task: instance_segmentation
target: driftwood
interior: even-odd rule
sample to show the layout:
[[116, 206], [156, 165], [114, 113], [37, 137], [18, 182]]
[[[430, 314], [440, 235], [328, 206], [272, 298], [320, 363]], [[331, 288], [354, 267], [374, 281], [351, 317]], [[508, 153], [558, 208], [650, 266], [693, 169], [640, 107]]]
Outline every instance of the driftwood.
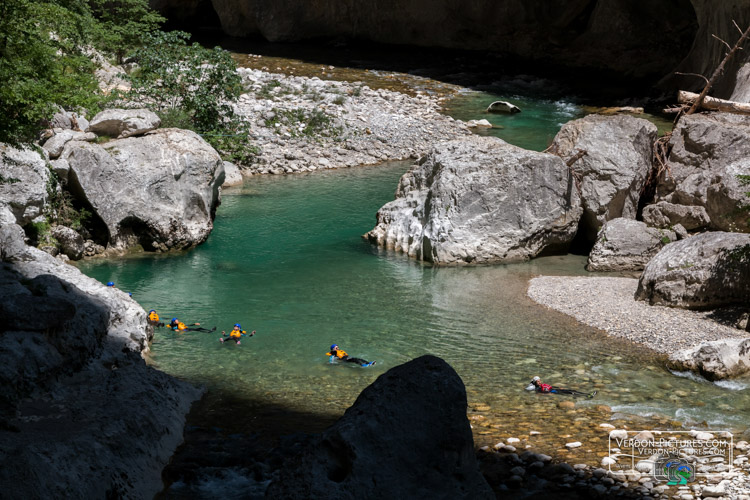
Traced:
[[[750, 36], [750, 25], [743, 33], [736, 23], [734, 23], [741, 35], [737, 42], [735, 44], [729, 51], [716, 69], [700, 94], [696, 98], [692, 105], [686, 114], [692, 114], [702, 107], [705, 107], [704, 102], [709, 91], [718, 77], [723, 73], [725, 65], [730, 61], [737, 51], [742, 50], [742, 45]], [[721, 40], [714, 36], [716, 38], [726, 45], [729, 46], [725, 41]]]
[[[750, 114], [750, 103], [744, 103], [726, 100], [705, 96], [701, 104], [701, 108], [725, 112], [743, 114]], [[679, 91], [678, 96], [678, 102], [687, 105], [694, 105], [697, 100], [700, 96], [694, 93], [685, 91]], [[678, 110], [681, 108], [672, 108]]]

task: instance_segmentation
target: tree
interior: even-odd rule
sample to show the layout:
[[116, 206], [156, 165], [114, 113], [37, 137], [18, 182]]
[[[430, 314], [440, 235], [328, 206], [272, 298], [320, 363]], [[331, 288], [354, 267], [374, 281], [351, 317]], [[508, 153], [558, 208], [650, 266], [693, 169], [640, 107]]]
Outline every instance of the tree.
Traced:
[[95, 107], [98, 101], [96, 81], [93, 74], [94, 64], [80, 52], [80, 43], [85, 37], [86, 17], [55, 3], [38, 2], [30, 0], [0, 0], [0, 96], [0, 142], [17, 143], [31, 141], [46, 120], [50, 119], [59, 105], [70, 107]]
[[134, 58], [139, 67], [129, 76], [133, 88], [124, 98], [147, 106], [155, 110], [161, 117], [163, 126], [172, 126], [191, 129], [199, 133], [226, 158], [244, 164], [250, 163], [257, 149], [247, 144], [248, 127], [246, 122], [234, 114], [233, 104], [242, 92], [241, 78], [237, 72], [236, 64], [229, 53], [219, 47], [208, 49], [196, 43], [188, 44], [189, 34], [176, 31], [168, 33], [156, 31], [146, 36], [142, 47], [135, 51]]
[[99, 46], [108, 47], [117, 56], [117, 62], [121, 64], [126, 54], [134, 47], [141, 46], [143, 35], [155, 32], [166, 19], [148, 7], [148, 0], [88, 0], [92, 15], [98, 22], [97, 28], [93, 35]]

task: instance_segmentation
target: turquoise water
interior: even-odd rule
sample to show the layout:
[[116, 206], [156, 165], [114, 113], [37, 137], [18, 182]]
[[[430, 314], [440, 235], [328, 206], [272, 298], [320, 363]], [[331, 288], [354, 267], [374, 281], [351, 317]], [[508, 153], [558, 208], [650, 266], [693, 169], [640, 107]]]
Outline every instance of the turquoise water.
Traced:
[[[580, 104], [574, 97], [562, 97], [551, 81], [529, 78], [509, 81], [498, 87], [481, 91], [466, 90], [459, 93], [445, 104], [444, 112], [454, 118], [466, 121], [486, 119], [493, 125], [493, 129], [474, 129], [477, 134], [498, 137], [512, 144], [531, 150], [542, 151], [550, 145], [558, 131], [566, 122], [583, 117], [597, 110]], [[672, 129], [672, 120], [643, 112], [634, 116], [648, 120], [656, 125], [660, 136]], [[487, 107], [493, 102], [499, 100], [511, 102], [521, 109], [520, 113], [511, 114], [486, 112]]]
[[[258, 426], [278, 424], [289, 416], [303, 430], [320, 427], [310, 416], [334, 418], [352, 403], [361, 390], [387, 369], [427, 352], [444, 358], [459, 372], [467, 387], [470, 403], [489, 405], [488, 417], [496, 419], [498, 432], [533, 415], [564, 427], [581, 415], [557, 415], [556, 400], [527, 393], [522, 389], [532, 376], [583, 390], [599, 389], [597, 397], [581, 406], [610, 405], [617, 416], [648, 415], [724, 427], [743, 428], [750, 405], [747, 386], [741, 383], [730, 389], [701, 381], [674, 377], [663, 366], [664, 359], [636, 346], [609, 337], [530, 301], [524, 294], [530, 276], [542, 274], [585, 274], [583, 256], [552, 256], [521, 264], [465, 268], [434, 268], [370, 246], [359, 237], [373, 227], [377, 209], [392, 198], [398, 179], [410, 167], [405, 163], [294, 175], [253, 177], [242, 187], [224, 190], [213, 233], [206, 243], [186, 253], [167, 255], [146, 254], [109, 260], [91, 260], [80, 263], [81, 270], [103, 282], [113, 281], [147, 309], [155, 308], [166, 321], [173, 316], [219, 329], [213, 333], [156, 331], [150, 361], [161, 370], [209, 388], [208, 412], [224, 415], [233, 410], [252, 417]], [[372, 368], [328, 363], [325, 354], [334, 342], [351, 355], [378, 361]], [[219, 343], [217, 334], [237, 322], [257, 335], [237, 345]]]
[[[548, 147], [564, 123], [585, 116], [585, 110], [574, 101], [552, 97], [532, 97], [511, 91], [507, 93], [464, 91], [445, 104], [445, 114], [464, 121], [486, 119], [493, 125], [493, 129], [474, 129], [478, 134], [498, 137], [510, 143], [530, 150], [541, 151]], [[509, 101], [519, 107], [523, 111], [514, 114], [496, 113], [487, 113], [486, 108], [493, 102], [499, 100]]]

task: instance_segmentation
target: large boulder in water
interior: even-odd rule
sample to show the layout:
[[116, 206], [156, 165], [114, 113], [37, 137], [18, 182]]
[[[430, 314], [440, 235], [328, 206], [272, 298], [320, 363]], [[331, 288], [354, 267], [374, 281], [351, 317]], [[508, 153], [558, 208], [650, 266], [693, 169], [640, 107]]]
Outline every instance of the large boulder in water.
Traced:
[[746, 304], [750, 297], [750, 235], [738, 233], [710, 232], [700, 234], [665, 246], [646, 266], [639, 280], [636, 299], [649, 301], [653, 305], [661, 305], [697, 309], [704, 309], [736, 304]]
[[572, 169], [581, 177], [580, 188], [584, 212], [581, 221], [581, 230], [588, 241], [593, 242], [599, 230], [606, 221], [621, 217], [632, 219], [636, 218], [640, 194], [651, 166], [652, 151], [657, 135], [657, 127], [646, 120], [625, 115], [610, 116], [590, 115], [584, 118], [566, 123], [556, 136], [550, 150], [567, 161], [581, 151], [587, 152], [572, 164]]
[[0, 143], [0, 226], [17, 223], [22, 226], [27, 224], [37, 217], [43, 214], [48, 198], [48, 185], [50, 178], [50, 172], [46, 165], [46, 160], [38, 151], [30, 149], [21, 149]]
[[657, 201], [666, 201], [676, 205], [696, 206], [704, 208], [708, 219], [701, 222], [716, 230], [750, 232], [746, 207], [750, 200], [746, 193], [750, 190], [738, 176], [750, 174], [750, 116], [721, 113], [683, 115], [670, 138], [671, 151], [667, 161], [668, 170], [664, 172], [657, 189]]
[[201, 243], [209, 236], [219, 199], [219, 190], [224, 178], [223, 163], [218, 153], [195, 132], [177, 129], [162, 129], [143, 136], [111, 141], [103, 145], [75, 141], [68, 143], [61, 157], [70, 165], [68, 187], [79, 198], [84, 199], [107, 228], [109, 245], [118, 249], [139, 245], [148, 250], [184, 249]]
[[739, 338], [735, 339], [730, 338], [702, 343], [692, 348], [682, 350], [670, 355], [668, 362], [669, 368], [681, 371], [693, 371], [699, 373], [710, 380], [718, 380], [736, 377], [750, 372], [750, 338], [743, 339]]
[[676, 240], [677, 236], [673, 231], [648, 227], [645, 223], [631, 219], [617, 218], [605, 223], [599, 233], [595, 244], [589, 255], [586, 268], [590, 271], [641, 271], [651, 258], [666, 244]]
[[325, 498], [329, 499], [372, 498], [409, 498], [488, 499], [495, 497], [479, 471], [474, 452], [472, 433], [466, 414], [467, 400], [464, 385], [454, 370], [442, 360], [433, 356], [423, 356], [405, 364], [390, 369], [364, 390], [340, 420], [314, 439], [300, 455], [288, 461], [266, 491], [266, 498]]
[[377, 214], [377, 226], [363, 237], [380, 246], [406, 253], [415, 258], [440, 264], [492, 263], [527, 260], [543, 252], [565, 249], [575, 235], [581, 211], [579, 198], [567, 168], [560, 158], [553, 155], [524, 150], [493, 137], [468, 136], [440, 144], [400, 179], [395, 200], [382, 207]]

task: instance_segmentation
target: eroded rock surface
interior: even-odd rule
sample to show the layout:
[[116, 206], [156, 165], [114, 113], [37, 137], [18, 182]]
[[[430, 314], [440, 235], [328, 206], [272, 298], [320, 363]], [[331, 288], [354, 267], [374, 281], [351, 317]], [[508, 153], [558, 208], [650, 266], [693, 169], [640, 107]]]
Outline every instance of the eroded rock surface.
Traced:
[[142, 137], [135, 137], [113, 141], [100, 145], [74, 141], [67, 144], [61, 158], [69, 163], [68, 187], [78, 198], [85, 199], [107, 228], [109, 246], [120, 249], [140, 244], [146, 250], [164, 250], [189, 248], [206, 240], [213, 226], [212, 221], [219, 202], [219, 189], [224, 179], [223, 163], [217, 152], [195, 132], [177, 129], [161, 129]]
[[492, 137], [470, 136], [440, 144], [400, 179], [395, 200], [382, 207], [377, 214], [377, 226], [364, 237], [380, 246], [402, 252], [418, 259], [441, 264], [459, 264], [519, 261], [531, 258], [542, 252], [564, 249], [574, 237], [581, 212], [580, 202], [567, 168], [558, 156], [524, 150]]
[[597, 236], [597, 240], [589, 255], [586, 268], [590, 271], [637, 271], [642, 270], [651, 258], [666, 244], [677, 240], [677, 236], [673, 231], [648, 227], [645, 223], [629, 219], [617, 218], [605, 223]]
[[738, 176], [750, 174], [750, 117], [725, 113], [702, 113], [681, 117], [670, 141], [672, 147], [668, 160], [669, 173], [665, 173], [658, 187], [657, 200], [679, 205], [703, 207], [709, 220], [709, 227], [713, 230], [750, 232], [747, 212], [743, 207], [748, 204], [747, 187]]
[[653, 304], [677, 307], [703, 309], [735, 304], [746, 304], [750, 297], [750, 235], [737, 233], [711, 232], [700, 234], [665, 246], [656, 256], [651, 259], [641, 275], [635, 297]]
[[494, 495], [479, 471], [473, 448], [471, 429], [466, 415], [467, 401], [463, 382], [453, 369], [441, 359], [433, 356], [424, 356], [389, 370], [364, 390], [340, 420], [314, 439], [298, 457], [289, 460], [267, 490], [266, 498], [318, 498], [339, 499], [362, 498], [404, 498], [491, 499]]
[[22, 228], [16, 225], [0, 226], [0, 354], [0, 471], [0, 484], [4, 496], [11, 498], [150, 498], [162, 489], [160, 473], [181, 440], [186, 413], [201, 391], [147, 366], [141, 356], [149, 336], [145, 311], [124, 292], [109, 288], [41, 251], [24, 245]]
[[142, 109], [109, 109], [102, 111], [93, 117], [89, 125], [89, 131], [96, 133], [98, 135], [105, 135], [114, 138], [124, 138], [137, 135], [141, 135], [158, 128], [161, 122], [158, 116], [153, 112], [144, 108]]
[[48, 184], [50, 177], [50, 172], [46, 165], [46, 159], [37, 151], [30, 149], [19, 149], [0, 143], [0, 226], [15, 223], [25, 225], [42, 214], [48, 199]]
[[585, 237], [592, 242], [596, 239], [596, 234], [606, 221], [621, 217], [635, 220], [641, 191], [651, 166], [653, 144], [657, 137], [657, 127], [646, 120], [625, 115], [612, 116], [590, 115], [584, 118], [566, 123], [556, 136], [550, 150], [567, 161], [581, 151], [586, 151], [585, 155], [573, 163], [572, 168], [581, 178], [580, 184], [582, 203], [584, 210], [581, 227]]
[[746, 339], [726, 339], [703, 343], [693, 348], [679, 351], [670, 355], [668, 365], [672, 369], [683, 371], [689, 370], [699, 373], [710, 380], [718, 380], [736, 377], [750, 372], [750, 338]]

